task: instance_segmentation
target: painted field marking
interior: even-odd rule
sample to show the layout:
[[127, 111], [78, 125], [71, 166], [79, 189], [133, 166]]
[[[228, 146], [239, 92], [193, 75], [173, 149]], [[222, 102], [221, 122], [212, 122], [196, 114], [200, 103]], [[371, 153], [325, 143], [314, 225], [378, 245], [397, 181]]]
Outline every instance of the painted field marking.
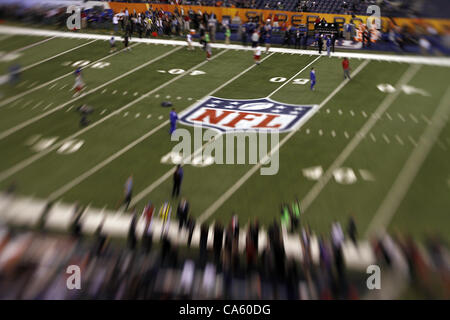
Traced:
[[32, 68], [36, 66], [51, 60], [56, 58], [60, 56], [65, 54], [83, 47], [88, 45], [92, 43], [97, 41], [98, 40], [93, 40], [78, 46], [65, 51], [57, 54], [53, 56], [34, 63], [30, 65], [24, 67], [20, 69], [20, 72], [22, 72]]
[[385, 140], [387, 144], [390, 144], [390, 139], [386, 136], [387, 135], [383, 133], [382, 136], [384, 140]]
[[45, 39], [42, 40], [23, 47], [12, 51], [7, 54], [9, 54], [21, 52], [31, 48], [37, 46], [41, 44], [49, 41], [57, 37], [58, 36], [52, 36], [52, 37]]
[[[224, 193], [210, 206], [199, 216], [198, 223], [200, 224], [210, 217], [216, 210], [222, 206], [224, 202], [230, 198], [258, 169], [268, 160], [271, 154], [272, 154], [282, 147], [298, 130], [297, 128], [296, 130], [290, 131], [269, 153], [246, 173], [232, 186]], [[318, 107], [319, 110], [331, 100], [350, 80], [346, 79], [338, 85], [322, 102]], [[358, 67], [352, 74], [352, 79], [370, 62], [366, 60], [358, 66]]]
[[402, 139], [397, 135], [395, 135], [395, 137], [399, 144], [404, 145], [404, 143]]
[[412, 114], [411, 113], [409, 114], [410, 118], [414, 121], [412, 122], [418, 123], [418, 121], [416, 117]]
[[[327, 184], [332, 177], [334, 170], [342, 166], [345, 161], [356, 148], [358, 146], [362, 139], [360, 135], [356, 134], [350, 142], [338, 156], [324, 174], [304, 197], [302, 203], [303, 209], [305, 212]], [[401, 92], [400, 90], [396, 90], [395, 92], [389, 93], [377, 108], [375, 113], [382, 114], [386, 111], [395, 100]], [[396, 85], [397, 89], [402, 85], [408, 83], [420, 69], [420, 66], [414, 65], [407, 69]], [[359, 131], [359, 133], [367, 133], [372, 130], [377, 121], [376, 117], [370, 117], [365, 123]], [[383, 139], [385, 136], [383, 133]]]
[[[89, 130], [95, 127], [117, 114], [118, 114], [146, 98], [155, 92], [163, 88], [188, 74], [190, 72], [203, 65], [209, 61], [203, 61], [185, 72], [173, 78], [161, 85], [127, 104], [79, 131], [66, 138], [46, 149], [36, 154], [35, 155], [20, 162], [14, 166], [0, 173], [0, 181], [3, 181], [15, 173], [25, 168], [49, 153], [55, 150], [68, 141], [72, 140]], [[150, 136], [155, 132], [164, 127], [169, 121], [167, 120], [129, 145], [106, 160], [111, 159], [109, 162], [101, 162], [105, 165], [117, 157], [124, 152], [141, 141]], [[229, 50], [223, 50], [214, 56], [211, 60], [218, 57]], [[179, 50], [181, 47], [173, 49], [166, 54]], [[85, 175], [77, 177], [78, 180]], [[99, 167], [98, 165], [92, 169]]]
[[426, 129], [419, 140], [419, 144], [412, 152], [377, 211], [376, 212], [365, 234], [366, 237], [376, 233], [383, 234], [402, 202], [433, 146], [447, 122], [443, 120], [443, 115], [449, 115], [450, 111], [450, 87], [449, 87], [440, 102], [439, 105], [433, 115], [431, 123]]
[[408, 137], [409, 141], [413, 144], [414, 147], [417, 147], [417, 142], [409, 135]]
[[147, 66], [163, 58], [182, 48], [180, 47], [172, 50], [139, 66], [122, 74], [119, 76], [104, 83], [99, 86], [88, 91], [64, 103], [45, 113], [41, 114], [22, 123], [4, 131], [0, 133], [0, 140], [1, 140], [12, 134], [37, 121], [55, 112], [76, 101], [83, 97], [99, 90], [107, 86], [112, 83], [121, 79], [133, 73], [138, 70]]
[[[122, 149], [113, 154], [109, 157], [89, 170], [85, 172], [73, 180], [57, 190], [50, 195], [50, 199], [54, 199], [58, 198], [65, 193], [113, 161], [155, 133], [170, 123], [168, 119], [150, 131], [137, 139]], [[181, 74], [162, 85], [145, 94], [139, 98], [141, 100], [151, 95], [155, 92], [161, 89], [192, 71], [208, 62], [209, 61], [205, 61]], [[254, 63], [253, 65], [238, 74], [204, 96], [209, 96], [220, 90], [256, 66]], [[147, 188], [135, 197], [133, 199], [132, 203], [136, 203], [137, 199], [141, 196], [143, 197], [142, 193], [149, 189]], [[211, 60], [228, 51], [229, 50], [224, 50], [215, 55]], [[190, 106], [181, 111], [182, 112], [190, 107]], [[272, 54], [265, 58], [269, 58]], [[261, 62], [265, 60], [262, 58]], [[146, 117], [149, 118], [150, 114]]]
[[431, 121], [423, 114], [421, 114], [421, 118], [429, 125], [431, 124]]
[[[142, 191], [132, 200], [131, 205], [134, 205], [141, 200], [150, 193], [171, 176], [176, 167], [174, 166], [170, 169], [162, 176]], [[257, 65], [254, 64], [239, 74], [211, 92], [204, 97], [212, 95], [216, 92], [220, 90], [227, 85], [232, 82], [243, 74], [250, 70]], [[267, 97], [269, 97], [280, 90], [280, 88], [285, 85], [309, 67], [309, 66], [319, 59], [317, 58], [311, 62], [298, 72], [292, 77], [287, 81], [286, 81], [279, 87], [270, 93]], [[209, 141], [193, 152], [192, 158], [207, 146], [210, 142]], [[261, 60], [261, 62], [273, 55], [271, 54]], [[309, 129], [306, 131], [309, 132]]]
[[[44, 87], [45, 87], [50, 84], [60, 80], [68, 76], [73, 74], [72, 70], [71, 72], [68, 73], [46, 82], [38, 86], [26, 91], [16, 95], [4, 100], [4, 101], [0, 102], [0, 108], [26, 95]], [[109, 58], [123, 51], [123, 49], [110, 54], [105, 56], [81, 68], [82, 69], [88, 68], [97, 63], [104, 60]], [[138, 45], [139, 44], [135, 44], [134, 46]]]

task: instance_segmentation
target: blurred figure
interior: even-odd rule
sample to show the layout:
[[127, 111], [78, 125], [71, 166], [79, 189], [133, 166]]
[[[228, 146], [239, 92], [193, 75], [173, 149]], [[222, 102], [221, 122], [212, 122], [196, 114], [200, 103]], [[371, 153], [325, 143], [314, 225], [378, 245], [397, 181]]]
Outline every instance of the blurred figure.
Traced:
[[222, 225], [218, 222], [217, 222], [214, 227], [214, 237], [213, 242], [214, 256], [214, 260], [216, 264], [219, 262], [221, 254], [223, 242], [223, 229]]
[[79, 67], [75, 72], [75, 83], [73, 87], [72, 86], [72, 90], [75, 90], [74, 97], [78, 96], [83, 89], [85, 85], [82, 77], [81, 70]]
[[115, 52], [116, 50], [115, 40], [114, 36], [112, 36], [109, 41], [110, 45], [110, 53]]
[[350, 216], [348, 223], [347, 230], [349, 237], [355, 246], [357, 246], [357, 229], [355, 221], [353, 216]]
[[133, 210], [132, 217], [129, 228], [127, 242], [129, 249], [134, 250], [136, 247], [137, 241], [136, 234], [137, 216], [138, 218], [136, 209], [134, 206]]
[[13, 64], [13, 65], [9, 67], [9, 81], [10, 85], [14, 86], [15, 85], [20, 81], [20, 72], [21, 68], [19, 64]]
[[181, 165], [177, 165], [173, 177], [173, 182], [172, 197], [178, 197], [180, 192], [182, 182], [184, 173], [183, 172], [183, 167], [182, 169]]
[[202, 223], [200, 233], [199, 251], [199, 255], [200, 265], [203, 266], [206, 261], [207, 249], [207, 244], [209, 229], [207, 225]]
[[188, 235], [187, 244], [189, 248], [191, 245], [192, 238], [195, 227], [195, 222], [194, 218], [191, 217], [193, 216], [189, 216], [187, 221]]
[[331, 55], [331, 40], [330, 36], [327, 36], [326, 43], [327, 55], [330, 59]]
[[347, 79], [351, 80], [350, 73], [350, 69], [349, 62], [348, 58], [344, 57], [343, 62], [342, 60], [342, 64], [344, 75], [344, 80]]
[[259, 65], [260, 63], [261, 49], [259, 45], [258, 45], [254, 51], [254, 60], [256, 65]]
[[163, 222], [162, 227], [161, 237], [165, 237], [168, 231], [169, 225], [170, 225], [171, 213], [172, 209], [168, 201], [165, 201], [161, 207], [160, 211], [159, 212], [159, 217], [162, 221]]
[[131, 48], [129, 46], [129, 41], [131, 38], [131, 34], [130, 36], [129, 32], [126, 32], [124, 36], [123, 35], [124, 40], [123, 41], [124, 45], [124, 49], [127, 51], [131, 51]]
[[125, 205], [125, 211], [127, 211], [132, 199], [133, 183], [133, 177], [134, 176], [130, 175], [127, 180], [124, 186], [124, 197], [119, 206]]
[[169, 134], [172, 135], [172, 134], [176, 129], [176, 123], [178, 119], [178, 116], [175, 110], [175, 108], [172, 108], [172, 109], [169, 116], [170, 118], [170, 127]]
[[180, 202], [177, 211], [177, 217], [179, 221], [179, 231], [181, 230], [184, 225], [187, 229], [187, 219], [189, 211], [189, 204], [185, 198], [183, 198]]
[[192, 34], [189, 32], [186, 37], [187, 43], [187, 49], [190, 50], [194, 50], [192, 43]]
[[421, 50], [421, 54], [426, 55], [428, 55], [432, 53], [432, 48], [431, 44], [426, 38], [422, 36], [419, 40], [419, 45]]
[[231, 32], [230, 28], [227, 25], [225, 32], [225, 44], [228, 44], [226, 45], [230, 44], [230, 40]]

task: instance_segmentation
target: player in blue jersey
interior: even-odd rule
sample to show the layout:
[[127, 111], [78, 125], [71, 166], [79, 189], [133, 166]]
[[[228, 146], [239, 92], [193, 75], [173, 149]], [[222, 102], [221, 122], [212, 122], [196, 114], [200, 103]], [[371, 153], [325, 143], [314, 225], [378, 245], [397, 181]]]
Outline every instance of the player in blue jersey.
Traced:
[[310, 72], [310, 80], [311, 84], [310, 88], [313, 92], [315, 89], [314, 89], [316, 82], [316, 77], [314, 68], [312, 68]]
[[176, 129], [176, 123], [178, 119], [177, 113], [175, 112], [175, 108], [172, 108], [171, 112], [170, 113], [170, 130], [169, 132], [171, 136]]

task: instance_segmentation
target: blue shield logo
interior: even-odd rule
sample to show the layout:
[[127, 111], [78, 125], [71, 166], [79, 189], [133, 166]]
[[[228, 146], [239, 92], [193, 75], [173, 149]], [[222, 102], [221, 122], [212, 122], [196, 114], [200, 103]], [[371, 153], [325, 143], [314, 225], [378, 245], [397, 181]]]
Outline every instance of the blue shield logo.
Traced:
[[245, 131], [269, 131], [285, 132], [297, 129], [311, 117], [319, 107], [316, 105], [294, 105], [277, 102], [269, 98], [255, 99], [226, 99], [210, 96], [197, 103], [186, 111], [180, 114], [179, 122], [186, 125], [207, 127], [224, 133], [228, 132]]

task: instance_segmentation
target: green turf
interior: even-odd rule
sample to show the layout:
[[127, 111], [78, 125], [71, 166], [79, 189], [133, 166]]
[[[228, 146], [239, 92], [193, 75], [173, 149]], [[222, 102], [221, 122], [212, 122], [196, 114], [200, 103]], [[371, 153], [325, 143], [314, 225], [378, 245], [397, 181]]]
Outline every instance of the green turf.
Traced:
[[[0, 140], [0, 176], [15, 168], [14, 173], [0, 181], [1, 189], [16, 181], [19, 193], [43, 198], [64, 189], [60, 198], [65, 202], [79, 201], [97, 207], [115, 208], [122, 195], [123, 183], [133, 173], [135, 195], [153, 184], [154, 188], [136, 203], [140, 210], [149, 199], [157, 205], [170, 197], [172, 182], [170, 172], [174, 164], [161, 163], [161, 158], [170, 152], [175, 143], [170, 141], [167, 122], [170, 109], [161, 107], [162, 101], [172, 101], [179, 113], [215, 90], [214, 96], [232, 99], [262, 98], [274, 93], [270, 98], [284, 103], [304, 105], [320, 104], [344, 81], [339, 59], [322, 57], [306, 68], [317, 56], [281, 54], [273, 54], [260, 64], [242, 73], [254, 64], [250, 51], [214, 50], [215, 59], [205, 63], [205, 53], [198, 48], [193, 52], [171, 46], [138, 44], [129, 52], [121, 52], [103, 60], [110, 64], [102, 68], [86, 68], [83, 72], [89, 95], [74, 99], [72, 95], [74, 61], [95, 61], [109, 55], [109, 47], [106, 41], [97, 41], [39, 64], [23, 73], [21, 81], [16, 87], [0, 86], [3, 99], [13, 100], [0, 107], [0, 135], [7, 133]], [[226, 224], [233, 213], [238, 213], [242, 224], [256, 217], [263, 225], [279, 218], [280, 203], [305, 198], [316, 182], [305, 177], [302, 170], [319, 166], [326, 171], [389, 94], [377, 89], [377, 85], [385, 83], [396, 84], [412, 65], [353, 59], [350, 63], [353, 70], [365, 63], [360, 72], [334, 95], [321, 109], [284, 143], [279, 152], [279, 172], [272, 176], [262, 176], [258, 170], [238, 188], [233, 187], [254, 165], [250, 164], [240, 165], [212, 165], [201, 168], [186, 164], [182, 192], [190, 201], [193, 215], [199, 217], [229, 190], [230, 195], [206, 221], [220, 220]], [[400, 93], [366, 136], [347, 157], [342, 166], [353, 170], [357, 181], [346, 185], [332, 177], [304, 213], [303, 220], [320, 232], [328, 232], [330, 224], [335, 218], [343, 222], [353, 213], [362, 236], [415, 147], [411, 140], [418, 142], [448, 87], [448, 68], [422, 66], [408, 84], [428, 92], [430, 96]], [[450, 130], [447, 124], [440, 136], [440, 142], [434, 146], [388, 227], [421, 236], [427, 233], [438, 233], [448, 240], [449, 230], [450, 169], [448, 159], [450, 147]], [[44, 60], [88, 41], [66, 39], [54, 39], [24, 51], [20, 58], [22, 67]], [[72, 136], [84, 143], [78, 151], [68, 154], [33, 150], [29, 138], [55, 138], [56, 144]], [[275, 77], [308, 79], [311, 65], [315, 68], [318, 80], [316, 91], [309, 91], [309, 85], [269, 81]], [[80, 132], [79, 117], [74, 108], [84, 103], [94, 107], [91, 126]], [[10, 51], [29, 44], [31, 37], [14, 37], [14, 42], [8, 45]], [[169, 73], [169, 69], [190, 69], [205, 72], [197, 75]], [[235, 80], [218, 90], [220, 86], [240, 74]], [[146, 138], [129, 148], [128, 146], [147, 134]], [[134, 68], [139, 69], [126, 76], [121, 75]], [[194, 128], [179, 125], [192, 133]], [[42, 89], [30, 90], [48, 82]], [[363, 178], [369, 172], [374, 179]], [[287, 135], [281, 133], [280, 141]], [[170, 200], [175, 206], [178, 200]]]

